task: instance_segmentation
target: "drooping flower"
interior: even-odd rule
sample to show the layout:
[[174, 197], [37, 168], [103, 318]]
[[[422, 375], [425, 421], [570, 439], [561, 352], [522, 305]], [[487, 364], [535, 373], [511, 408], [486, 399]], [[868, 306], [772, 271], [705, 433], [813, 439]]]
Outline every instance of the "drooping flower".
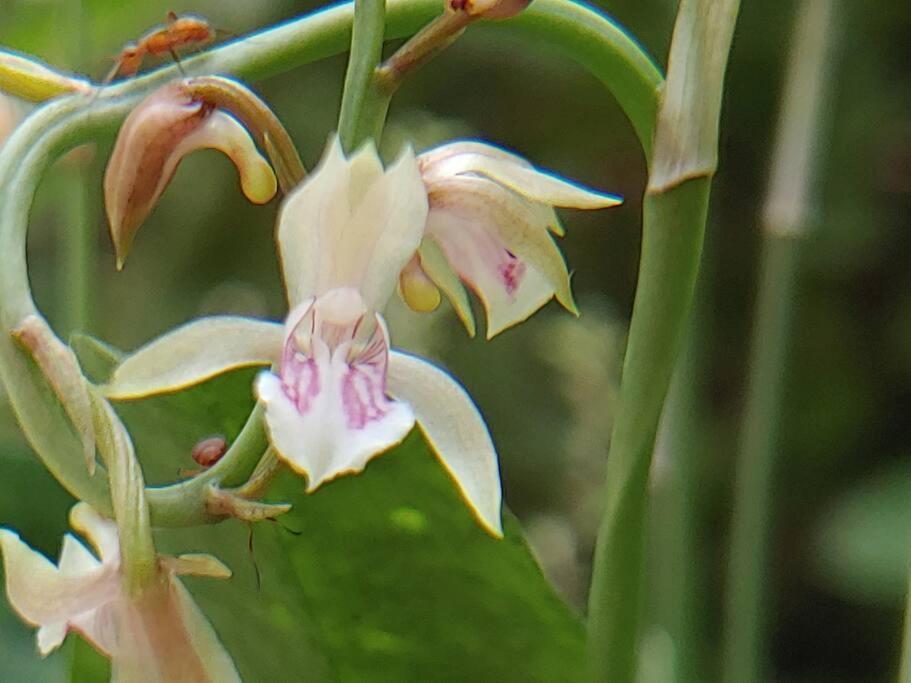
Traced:
[[7, 593], [11, 606], [28, 624], [38, 627], [37, 642], [39, 653], [44, 657], [61, 645], [68, 631], [76, 631], [112, 661], [112, 680], [128, 683], [151, 682], [222, 683], [240, 680], [232, 661], [209, 624], [177, 577], [180, 573], [227, 578], [231, 572], [213, 557], [201, 555], [159, 558], [159, 579], [138, 595], [130, 595], [122, 581], [120, 548], [117, 526], [84, 503], [78, 503], [70, 513], [71, 526], [91, 543], [94, 554], [73, 535], [66, 534], [57, 566], [24, 543], [15, 532], [0, 528], [0, 549], [3, 555]]
[[173, 176], [181, 160], [189, 153], [206, 148], [216, 149], [227, 155], [237, 167], [243, 192], [250, 201], [259, 204], [268, 202], [277, 192], [277, 182], [271, 166], [259, 152], [249, 132], [232, 115], [192, 97], [182, 82], [170, 84], [154, 92], [132, 111], [123, 124], [107, 167], [104, 180], [105, 202], [111, 235], [115, 248], [118, 268], [122, 267], [138, 229], [154, 208]]
[[385, 171], [372, 144], [348, 158], [334, 139], [318, 169], [285, 200], [276, 232], [290, 312], [284, 325], [234, 317], [209, 318], [190, 323], [137, 351], [117, 368], [105, 392], [114, 399], [135, 398], [182, 388], [241, 365], [274, 365], [275, 372], [261, 372], [256, 381], [256, 395], [265, 409], [266, 426], [274, 449], [294, 469], [307, 477], [309, 491], [337, 476], [361, 471], [370, 459], [403, 440], [416, 421], [483, 526], [494, 535], [502, 535], [500, 516], [501, 493], [496, 453], [483, 419], [462, 387], [444, 371], [423, 360], [391, 350], [388, 332], [379, 312], [394, 292], [399, 275], [417, 251], [427, 223], [428, 200], [417, 162], [409, 150]]
[[460, 281], [468, 285], [480, 298], [487, 312], [487, 338], [526, 319], [554, 296], [568, 310], [577, 314], [565, 261], [551, 234], [564, 235], [553, 206], [586, 209], [606, 208], [622, 203], [618, 197], [588, 190], [556, 176], [536, 169], [522, 158], [491, 145], [472, 141], [457, 141], [420, 154], [418, 161], [429, 200], [429, 212], [425, 236], [419, 250], [418, 261], [402, 274], [401, 290], [407, 304], [422, 311], [422, 301], [432, 301], [432, 296], [418, 278], [426, 277], [444, 292], [472, 336], [476, 328], [466, 293]]

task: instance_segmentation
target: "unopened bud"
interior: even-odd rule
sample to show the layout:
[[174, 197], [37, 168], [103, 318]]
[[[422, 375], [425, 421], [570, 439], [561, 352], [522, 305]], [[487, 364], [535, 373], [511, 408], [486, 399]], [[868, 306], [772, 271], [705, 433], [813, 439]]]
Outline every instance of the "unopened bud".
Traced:
[[5, 50], [0, 50], [0, 90], [25, 100], [41, 102], [63, 94], [92, 92], [93, 87], [85, 78], [69, 75], [55, 70], [35, 59]]
[[259, 204], [268, 202], [277, 192], [276, 179], [271, 167], [257, 149], [251, 136], [236, 119], [187, 95], [178, 84], [172, 84], [157, 91], [140, 104], [125, 121], [118, 136], [104, 179], [105, 201], [118, 268], [122, 267], [137, 230], [154, 208], [184, 156], [196, 150], [207, 148], [216, 149], [226, 154], [238, 168], [242, 191], [250, 201]]
[[527, 8], [532, 0], [449, 0], [449, 7], [452, 11], [463, 12], [472, 17], [491, 19], [505, 19], [515, 16]]

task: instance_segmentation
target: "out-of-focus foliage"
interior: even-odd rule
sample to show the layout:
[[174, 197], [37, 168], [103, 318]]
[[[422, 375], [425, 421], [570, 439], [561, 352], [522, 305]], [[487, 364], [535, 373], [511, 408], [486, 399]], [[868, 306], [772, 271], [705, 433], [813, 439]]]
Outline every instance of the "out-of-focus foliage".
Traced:
[[[873, 12], [865, 3], [839, 3], [844, 32], [830, 115], [816, 225], [805, 255], [775, 492], [774, 563], [768, 568], [774, 636], [773, 671], [778, 680], [885, 680], [895, 666], [907, 545], [905, 478], [911, 389], [911, 225], [911, 121], [909, 117], [911, 5], [900, 0], [882, 0]], [[392, 342], [442, 361], [466, 384], [487, 417], [501, 453], [507, 501], [530, 533], [543, 564], [569, 600], [582, 605], [624, 332], [634, 292], [644, 163], [630, 126], [602, 87], [571, 63], [536, 47], [469, 33], [460, 43], [408, 81], [394, 101], [385, 147], [391, 155], [403, 139], [421, 148], [453, 136], [478, 136], [514, 149], [541, 165], [628, 198], [624, 207], [601, 214], [564, 213], [568, 233], [563, 242], [583, 311], [579, 322], [552, 307], [490, 343], [466, 338], [448, 308], [429, 316], [390, 310]], [[216, 527], [211, 540], [236, 573], [232, 586], [259, 599], [261, 607], [233, 611], [216, 582], [192, 582], [193, 589], [231, 650], [242, 651], [247, 630], [276, 625], [274, 647], [295, 638], [299, 666], [356, 679], [379, 656], [403, 644], [388, 637], [369, 603], [365, 631], [345, 632], [339, 624], [362, 614], [336, 593], [300, 594], [288, 612], [266, 607], [291, 583], [301, 580], [313, 590], [339, 591], [343, 577], [365, 597], [398, 581], [382, 599], [438, 595], [430, 582], [451, 572], [438, 564], [408, 568], [396, 562], [372, 575], [363, 570], [373, 543], [333, 506], [343, 504], [367, 516], [379, 480], [428, 476], [429, 488], [459, 512], [445, 526], [465, 555], [464, 569], [452, 578], [461, 591], [474, 580], [506, 590], [527, 559], [509, 540], [497, 561], [482, 557], [488, 539], [470, 535], [471, 521], [427, 453], [412, 441], [408, 449], [372, 464], [363, 480], [337, 481], [309, 499], [298, 496], [290, 527], [307, 533], [326, 514], [343, 530], [334, 535], [328, 523], [314, 536], [297, 537], [275, 525], [255, 530], [255, 556], [266, 558], [288, 548], [287, 564], [263, 563], [263, 593], [257, 593], [243, 525]], [[696, 553], [701, 560], [707, 653], [718, 640], [720, 583], [725, 559], [731, 480], [756, 273], [757, 226], [793, 4], [742, 3], [725, 98], [721, 168], [713, 195], [709, 280], [703, 289], [702, 404], [701, 532]], [[272, 239], [276, 204], [254, 208], [241, 199], [232, 167], [215, 153], [187, 159], [138, 240], [125, 272], [116, 274], [103, 220], [100, 179], [111, 141], [102, 139], [86, 168], [93, 181], [89, 220], [97, 229], [93, 314], [88, 332], [129, 349], [202, 312], [229, 312], [281, 317], [284, 308]], [[1, 4], [0, 43], [101, 78], [121, 45], [162, 20], [167, 10], [198, 12], [236, 35], [310, 10], [312, 2], [123, 2], [83, 0], [79, 22], [71, 0], [9, 0]], [[225, 380], [223, 395], [198, 404], [182, 396], [186, 421], [171, 422], [164, 398], [121, 409], [134, 428], [146, 475], [156, 484], [175, 479], [196, 440], [212, 432], [235, 433], [245, 407], [225, 399], [250, 380], [241, 373]], [[56, 556], [70, 500], [32, 459], [5, 410], [0, 418], [0, 524], [17, 527], [32, 544]], [[256, 85], [288, 126], [307, 164], [314, 164], [337, 117], [344, 58], [335, 58]], [[68, 225], [65, 177], [71, 166], [61, 163], [47, 177], [34, 207], [29, 259], [38, 302], [58, 326], [68, 305], [59, 244]], [[31, 633], [0, 602], [0, 680], [63, 680], [69, 650], [37, 661]], [[663, 62], [675, 4], [666, 0], [601, 0], [597, 3], [624, 23]], [[369, 529], [403, 552], [420, 539], [401, 530], [419, 517], [389, 514], [404, 506], [430, 514], [407, 486], [376, 506], [382, 513]], [[351, 561], [307, 565], [303, 557], [351, 547]], [[176, 549], [193, 550], [202, 536], [191, 530], [161, 537]], [[572, 622], [546, 605], [526, 603], [525, 618]], [[646, 648], [659, 672], [667, 638], [651, 629]], [[315, 653], [359, 650], [344, 673]], [[276, 665], [268, 649], [259, 660], [236, 656], [244, 672]], [[527, 661], [518, 645], [498, 664], [520, 673]], [[671, 572], [677, 559], [659, 544], [647, 556]], [[471, 597], [466, 591], [438, 597], [441, 608]], [[447, 616], [454, 630], [468, 623], [467, 611]], [[424, 667], [434, 660], [426, 652], [415, 660]], [[423, 619], [400, 627], [421, 630]]]

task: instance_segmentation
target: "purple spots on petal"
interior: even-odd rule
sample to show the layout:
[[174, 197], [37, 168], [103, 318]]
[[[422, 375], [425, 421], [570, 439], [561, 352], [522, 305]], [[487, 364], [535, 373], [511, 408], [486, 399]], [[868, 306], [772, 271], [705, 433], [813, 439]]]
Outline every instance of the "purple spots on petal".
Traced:
[[346, 427], [353, 429], [362, 429], [370, 422], [383, 418], [390, 411], [390, 402], [385, 396], [382, 388], [383, 378], [377, 375], [375, 366], [353, 366], [345, 373], [341, 381], [341, 395], [343, 408], [346, 419]]
[[526, 264], [515, 256], [512, 252], [505, 250], [506, 258], [504, 262], [497, 265], [497, 273], [507, 292], [510, 296], [514, 295], [521, 283], [526, 271]]
[[299, 352], [286, 355], [280, 371], [282, 388], [287, 397], [294, 403], [298, 411], [302, 414], [309, 411], [313, 401], [320, 391], [320, 375], [318, 366], [314, 360], [305, 356]]

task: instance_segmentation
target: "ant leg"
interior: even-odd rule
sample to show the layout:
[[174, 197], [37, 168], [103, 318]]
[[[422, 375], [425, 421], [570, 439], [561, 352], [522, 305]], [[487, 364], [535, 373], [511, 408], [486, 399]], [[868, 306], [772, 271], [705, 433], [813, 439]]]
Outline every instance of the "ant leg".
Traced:
[[119, 58], [115, 60], [114, 64], [110, 70], [101, 82], [101, 85], [108, 85], [116, 78], [120, 71], [123, 66], [123, 58]]
[[167, 49], [174, 60], [174, 61], [178, 69], [185, 78], [187, 75], [182, 66], [179, 56], [172, 46]]

